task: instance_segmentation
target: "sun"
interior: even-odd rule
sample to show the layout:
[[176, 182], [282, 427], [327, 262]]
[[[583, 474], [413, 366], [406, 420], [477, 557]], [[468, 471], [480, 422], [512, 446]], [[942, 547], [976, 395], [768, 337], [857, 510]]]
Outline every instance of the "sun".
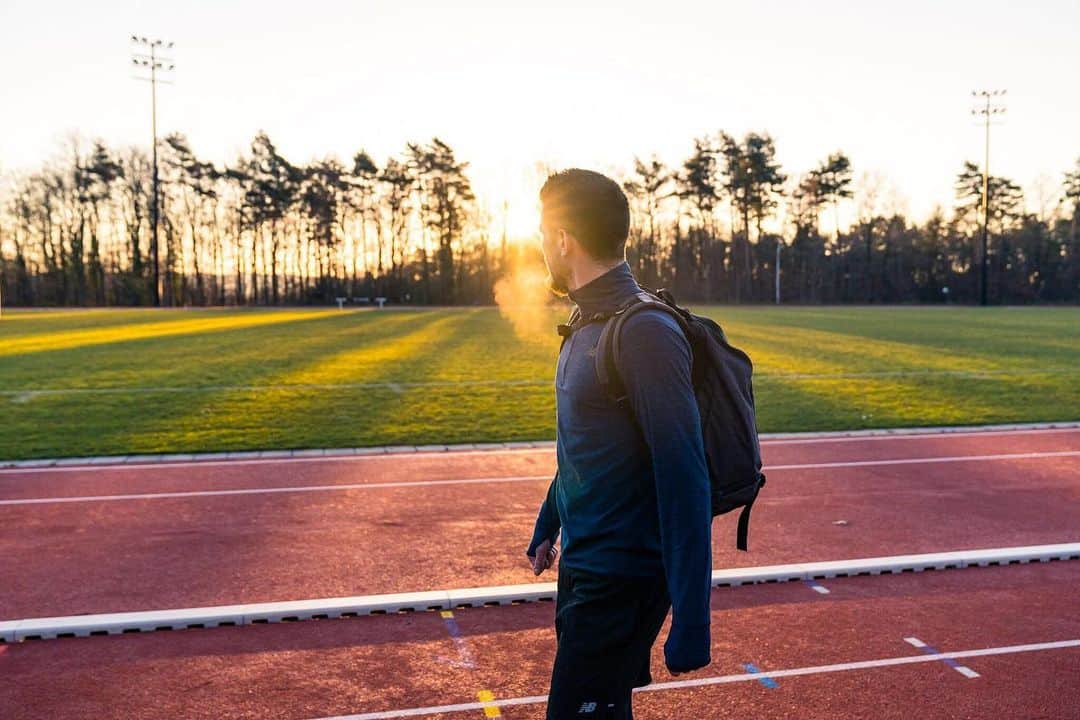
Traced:
[[504, 170], [504, 172], [480, 175], [473, 180], [478, 187], [483, 189], [488, 200], [489, 236], [494, 243], [501, 243], [504, 233], [508, 242], [515, 243], [539, 242], [539, 228], [540, 206], [538, 192], [543, 180], [536, 177], [536, 173], [532, 171], [517, 173]]

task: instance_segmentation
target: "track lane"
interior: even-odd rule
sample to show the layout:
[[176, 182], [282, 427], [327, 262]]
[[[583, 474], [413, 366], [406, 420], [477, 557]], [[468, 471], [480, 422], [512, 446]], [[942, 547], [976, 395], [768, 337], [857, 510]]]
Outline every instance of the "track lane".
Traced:
[[[1, 619], [169, 608], [535, 582], [522, 557], [547, 480], [515, 483], [354, 490], [329, 493], [203, 497], [140, 502], [0, 507], [0, 551], [14, 580], [0, 585]], [[774, 472], [754, 514], [750, 554], [733, 551], [735, 518], [726, 516], [714, 520], [714, 567], [732, 567], [884, 555], [1075, 541], [1080, 515], [1080, 460], [1072, 456], [987, 462], [885, 465]]]
[[[827, 596], [798, 583], [713, 590], [713, 665], [674, 680], [682, 682], [742, 674], [748, 661], [763, 670], [808, 669], [839, 663], [876, 661], [872, 667], [780, 677], [772, 690], [755, 680], [670, 689], [659, 684], [673, 681], [662, 666], [663, 629], [653, 657], [654, 689], [635, 695], [635, 715], [642, 720], [726, 715], [761, 718], [898, 718], [1013, 717], [1070, 718], [1080, 702], [1080, 647], [974, 657], [963, 661], [981, 676], [970, 680], [903, 641], [915, 635], [945, 652], [1080, 639], [1080, 620], [1072, 597], [1080, 578], [1080, 562], [1068, 562], [829, 580]], [[545, 604], [454, 611], [459, 644], [438, 612], [276, 625], [25, 643], [9, 646], [0, 660], [0, 716], [14, 720], [35, 717], [96, 718], [277, 718], [299, 720], [477, 702], [477, 692], [487, 689], [497, 701], [545, 694], [554, 650], [553, 606]], [[543, 718], [542, 702], [500, 707], [501, 717], [518, 720]], [[455, 719], [481, 716], [472, 712], [424, 712], [414, 717]], [[917, 664], [887, 665], [881, 660], [916, 657]], [[462, 662], [461, 642], [470, 661]]]
[[[556, 468], [553, 448], [375, 455], [311, 457], [284, 459], [179, 462], [143, 465], [102, 465], [0, 470], [0, 500], [24, 498], [285, 487], [311, 485], [413, 482], [489, 477], [552, 476]], [[1080, 428], [1068, 429], [978, 433], [787, 439], [762, 442], [762, 455], [766, 466], [895, 461], [920, 458], [1067, 452], [1080, 452]]]

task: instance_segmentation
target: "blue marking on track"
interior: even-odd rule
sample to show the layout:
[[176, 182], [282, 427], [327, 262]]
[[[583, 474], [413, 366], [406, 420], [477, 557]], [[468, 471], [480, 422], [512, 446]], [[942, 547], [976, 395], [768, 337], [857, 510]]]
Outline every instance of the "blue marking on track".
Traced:
[[475, 668], [476, 664], [469, 646], [461, 632], [451, 611], [442, 611], [441, 614], [445, 625], [457, 649], [461, 660], [459, 665], [469, 668]]
[[[762, 677], [757, 680], [767, 688], [774, 689], [778, 687], [778, 683], [770, 677]], [[762, 671], [755, 665], [751, 663], [744, 663], [743, 668], [750, 674], [760, 674]]]
[[[963, 665], [953, 658], [945, 657], [939, 659], [946, 665], [956, 670], [970, 679], [979, 677], [978, 673]], [[907, 638], [908, 642], [912, 644], [923, 652], [928, 655], [940, 655], [941, 653], [938, 649], [915, 638]]]

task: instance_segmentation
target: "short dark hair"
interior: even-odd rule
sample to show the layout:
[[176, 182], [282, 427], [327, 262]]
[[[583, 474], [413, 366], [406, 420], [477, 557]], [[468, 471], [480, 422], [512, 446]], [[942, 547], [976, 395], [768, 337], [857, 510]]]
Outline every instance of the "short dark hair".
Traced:
[[562, 228], [575, 236], [593, 258], [600, 261], [623, 258], [630, 225], [629, 203], [620, 185], [601, 173], [577, 168], [572, 168], [549, 175], [540, 192], [543, 216], [549, 226]]

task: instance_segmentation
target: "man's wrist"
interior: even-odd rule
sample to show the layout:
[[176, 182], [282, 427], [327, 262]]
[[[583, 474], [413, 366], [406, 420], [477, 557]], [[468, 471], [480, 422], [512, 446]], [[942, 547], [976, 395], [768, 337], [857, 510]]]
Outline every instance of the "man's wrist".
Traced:
[[550, 535], [546, 535], [541, 531], [537, 530], [534, 534], [533, 538], [530, 543], [526, 551], [526, 555], [530, 557], [535, 556], [537, 549], [543, 542], [547, 541], [553, 544], [559, 531], [557, 530]]

